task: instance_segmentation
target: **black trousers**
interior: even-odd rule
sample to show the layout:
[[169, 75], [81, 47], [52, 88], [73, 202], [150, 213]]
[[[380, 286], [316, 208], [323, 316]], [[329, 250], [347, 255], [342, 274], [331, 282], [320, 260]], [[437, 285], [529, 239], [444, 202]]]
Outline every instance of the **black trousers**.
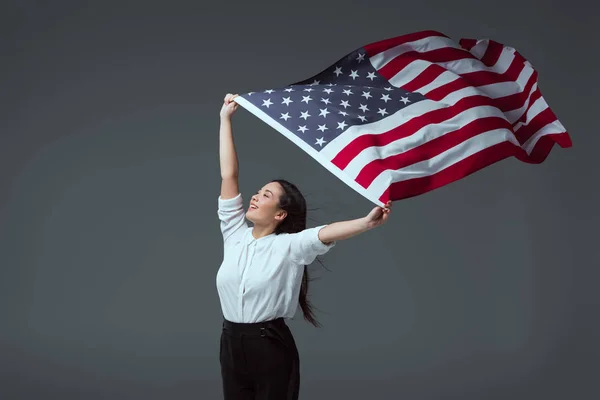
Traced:
[[271, 321], [256, 323], [236, 323], [224, 320], [220, 343], [220, 359], [224, 400], [297, 400], [299, 395], [299, 356], [295, 341], [289, 328], [282, 317]]

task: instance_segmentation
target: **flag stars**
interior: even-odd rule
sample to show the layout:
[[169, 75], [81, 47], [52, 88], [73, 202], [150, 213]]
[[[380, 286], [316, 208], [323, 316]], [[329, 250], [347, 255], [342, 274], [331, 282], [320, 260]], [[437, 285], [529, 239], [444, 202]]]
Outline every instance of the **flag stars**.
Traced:
[[363, 53], [359, 53], [356, 59], [359, 63], [363, 61], [364, 61], [365, 54]]
[[302, 83], [292, 84], [279, 89], [258, 90], [252, 97], [245, 97], [274, 121], [279, 122], [279, 127], [284, 126], [315, 151], [321, 151], [350, 128], [376, 124], [380, 121], [392, 116], [404, 107], [422, 100], [418, 95], [393, 85], [385, 79], [370, 65], [368, 55], [362, 50], [361, 59], [366, 63], [359, 64], [357, 60], [358, 52], [354, 52], [337, 65], [333, 65], [323, 73], [306, 80]]
[[303, 113], [302, 111], [300, 118], [302, 118], [306, 120], [307, 120], [308, 117], [310, 117], [310, 115], [308, 111], [304, 111]]
[[327, 117], [325, 116], [330, 113], [327, 109], [327, 108], [323, 109], [320, 109], [320, 113], [319, 116]]

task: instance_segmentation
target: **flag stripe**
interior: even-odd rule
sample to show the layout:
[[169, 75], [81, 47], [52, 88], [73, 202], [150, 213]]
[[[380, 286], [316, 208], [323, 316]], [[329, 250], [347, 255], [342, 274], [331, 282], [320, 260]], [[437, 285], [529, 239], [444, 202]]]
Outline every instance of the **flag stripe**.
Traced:
[[512, 135], [511, 130], [511, 126], [505, 119], [497, 117], [486, 117], [473, 120], [460, 128], [428, 141], [424, 144], [418, 147], [413, 148], [403, 153], [389, 157], [380, 159], [375, 159], [365, 166], [356, 177], [356, 181], [363, 187], [368, 188], [369, 186], [377, 176], [386, 170], [398, 170], [413, 164], [430, 159], [446, 151], [475, 136], [485, 132], [500, 129], [504, 129]]
[[[510, 124], [505, 120], [502, 113], [494, 107], [482, 106], [469, 108], [438, 124], [431, 123], [421, 127], [415, 126], [415, 131], [404, 137], [382, 146], [372, 146], [364, 150], [354, 158], [344, 169], [345, 173], [354, 178], [358, 176], [362, 169], [366, 167], [373, 159], [379, 159], [381, 160], [414, 150], [423, 151], [425, 145], [430, 141], [434, 141], [447, 134], [462, 128], [466, 124], [479, 118], [485, 119], [489, 117], [493, 117], [502, 119], [506, 122], [502, 126], [510, 128]], [[439, 153], [448, 149], [445, 148], [439, 150]]]
[[[456, 49], [452, 47], [460, 57], [451, 59], [445, 62], [438, 62], [434, 64], [431, 61], [425, 60], [421, 57], [424, 53], [419, 53], [417, 57], [413, 60], [405, 60], [406, 66], [403, 68], [392, 69], [386, 65], [386, 69], [382, 68], [384, 63], [378, 59], [371, 59], [374, 68], [378, 69], [378, 72], [387, 79], [397, 79], [396, 76], [401, 73], [403, 77], [407, 68], [412, 64], [417, 63], [421, 65], [426, 65], [430, 64], [437, 65], [460, 76], [464, 76], [470, 72], [486, 71], [501, 74], [507, 70], [515, 60], [518, 65], [523, 65], [522, 59], [515, 57], [514, 49], [503, 49], [499, 55], [496, 63], [488, 66], [482, 63], [476, 56], [461, 49]], [[403, 54], [397, 54], [398, 56], [409, 52], [413, 48], [405, 47]], [[386, 64], [393, 60], [391, 56], [385, 59]], [[401, 85], [406, 83], [398, 81]], [[404, 64], [397, 64], [400, 67]], [[464, 55], [468, 55], [467, 59]], [[416, 46], [417, 50], [420, 47]]]
[[524, 159], [518, 156], [517, 158], [522, 161], [529, 163], [533, 163], [537, 164], [541, 163], [546, 159], [554, 145], [557, 144], [563, 148], [567, 148], [572, 146], [571, 138], [568, 133], [564, 131], [564, 127], [557, 129], [557, 133], [545, 133], [543, 135], [534, 135], [533, 139], [537, 139], [533, 142], [534, 146], [531, 149], [528, 157]]
[[[390, 83], [397, 87], [401, 87], [408, 91], [415, 92], [436, 80], [441, 75], [447, 71], [441, 66], [434, 64], [427, 65], [424, 69], [421, 64], [425, 64], [425, 61], [420, 60], [416, 60], [407, 67], [408, 70], [401, 74], [396, 75], [390, 79]], [[412, 70], [419, 73], [414, 77], [407, 76], [407, 73]], [[404, 77], [406, 78], [406, 83], [398, 81]]]
[[403, 124], [388, 131], [377, 134], [364, 134], [356, 138], [338, 152], [336, 156], [331, 160], [333, 164], [341, 169], [345, 169], [352, 159], [367, 147], [374, 146], [384, 146], [394, 141], [413, 134], [420, 129], [429, 124], [439, 124], [468, 109], [479, 106], [494, 106], [492, 99], [481, 95], [462, 98], [452, 106], [436, 109], [427, 112], [410, 120]]
[[412, 42], [427, 38], [436, 37], [448, 38], [448, 36], [436, 31], [431, 30], [423, 31], [411, 33], [371, 43], [363, 47], [370, 58], [372, 57], [394, 47], [399, 46], [405, 43]]
[[389, 185], [389, 182], [399, 182], [434, 175], [460, 162], [465, 159], [470, 159], [470, 156], [488, 148], [504, 142], [508, 143], [512, 146], [522, 151], [522, 149], [518, 148], [518, 143], [514, 140], [514, 136], [504, 129], [488, 131], [469, 139], [428, 160], [419, 162], [397, 170], [388, 170], [378, 176], [368, 188], [368, 190], [381, 195]]
[[440, 171], [435, 174], [421, 177], [409, 180], [400, 181], [391, 183], [388, 189], [380, 196], [379, 200], [384, 203], [391, 199], [404, 199], [423, 194], [470, 175], [479, 170], [517, 153], [519, 149], [509, 142], [502, 142], [479, 151], [445, 169]]
[[541, 129], [547, 125], [552, 123], [557, 120], [556, 116], [548, 107], [545, 110], [539, 113], [533, 118], [526, 125], [522, 125], [518, 131], [516, 132], [516, 136], [520, 143], [522, 144], [526, 143], [529, 139]]
[[405, 68], [409, 64], [417, 59], [431, 63], [445, 63], [452, 62], [464, 59], [477, 59], [472, 54], [462, 49], [446, 47], [425, 52], [420, 52], [413, 50], [405, 52], [389, 61], [387, 64], [380, 68], [378, 68], [378, 72], [385, 78], [389, 79]]
[[487, 41], [487, 45], [485, 53], [483, 57], [481, 57], [481, 61], [487, 66], [491, 67], [497, 63], [501, 56], [505, 51], [505, 47], [499, 43], [495, 41]]

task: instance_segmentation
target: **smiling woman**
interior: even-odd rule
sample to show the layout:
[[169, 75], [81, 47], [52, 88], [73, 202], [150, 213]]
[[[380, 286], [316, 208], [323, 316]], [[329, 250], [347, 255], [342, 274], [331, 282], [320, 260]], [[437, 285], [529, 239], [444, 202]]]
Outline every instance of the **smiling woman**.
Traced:
[[[218, 199], [218, 213], [224, 246], [224, 257], [216, 275], [216, 283], [224, 320], [220, 345], [220, 359], [224, 396], [225, 400], [237, 399], [294, 400], [299, 397], [299, 355], [292, 333], [284, 320], [293, 317], [299, 304], [307, 321], [319, 327], [312, 308], [307, 299], [308, 281], [307, 265], [334, 247], [337, 241], [349, 238], [383, 224], [388, 219], [391, 201], [384, 208], [376, 207], [365, 217], [306, 229], [306, 202], [301, 192], [294, 184], [282, 179], [269, 181], [252, 196], [245, 213], [238, 183], [239, 167], [231, 128], [231, 116], [239, 106], [232, 100], [237, 96], [228, 94], [221, 109], [220, 136], [221, 193]], [[253, 223], [252, 228], [247, 224], [246, 219]]]

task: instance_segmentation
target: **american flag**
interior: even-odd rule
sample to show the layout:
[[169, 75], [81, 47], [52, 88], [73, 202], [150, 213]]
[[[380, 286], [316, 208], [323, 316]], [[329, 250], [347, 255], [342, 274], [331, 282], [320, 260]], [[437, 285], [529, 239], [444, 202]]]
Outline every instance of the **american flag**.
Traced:
[[377, 205], [422, 194], [463, 178], [485, 167], [511, 156], [528, 163], [542, 163], [555, 143], [564, 148], [571, 147], [570, 137], [542, 96], [537, 81], [537, 73], [529, 62], [513, 48], [489, 39], [462, 39], [457, 43], [444, 34], [434, 31], [421, 31], [368, 44], [348, 54], [315, 76], [288, 86], [247, 93], [237, 97], [236, 102], [292, 141], [345, 183]]

